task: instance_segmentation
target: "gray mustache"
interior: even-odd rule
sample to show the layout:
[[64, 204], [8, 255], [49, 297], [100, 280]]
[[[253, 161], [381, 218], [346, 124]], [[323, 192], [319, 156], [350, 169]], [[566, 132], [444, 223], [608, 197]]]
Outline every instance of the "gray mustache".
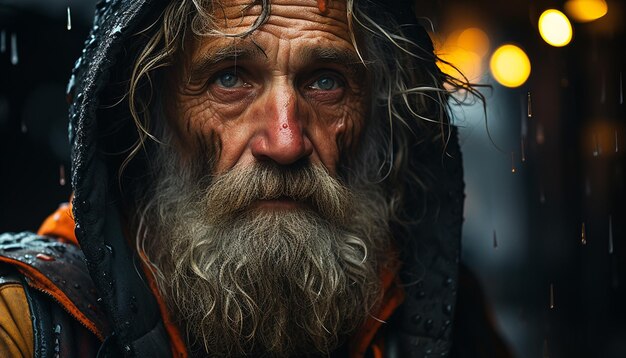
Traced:
[[343, 222], [346, 216], [345, 209], [352, 196], [350, 191], [338, 180], [334, 178], [322, 167], [318, 165], [306, 164], [296, 166], [284, 167], [271, 163], [259, 163], [243, 168], [236, 167], [225, 173], [215, 177], [207, 190], [205, 198], [207, 205], [220, 210], [226, 215], [244, 211], [256, 201], [286, 198], [309, 204], [326, 219]]

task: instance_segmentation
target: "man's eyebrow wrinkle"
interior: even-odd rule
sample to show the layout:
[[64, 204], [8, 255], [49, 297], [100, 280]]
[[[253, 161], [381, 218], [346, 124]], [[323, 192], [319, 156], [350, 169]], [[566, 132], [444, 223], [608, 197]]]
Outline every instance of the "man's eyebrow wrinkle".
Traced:
[[210, 51], [202, 55], [200, 59], [192, 63], [190, 73], [192, 78], [196, 78], [209, 70], [217, 64], [223, 61], [255, 60], [262, 60], [268, 57], [258, 45], [249, 44], [237, 45], [230, 45]]
[[310, 63], [322, 62], [323, 63], [336, 63], [344, 66], [353, 73], [359, 74], [365, 71], [365, 68], [360, 59], [355, 52], [345, 49], [330, 48], [308, 47], [298, 54], [300, 61]]

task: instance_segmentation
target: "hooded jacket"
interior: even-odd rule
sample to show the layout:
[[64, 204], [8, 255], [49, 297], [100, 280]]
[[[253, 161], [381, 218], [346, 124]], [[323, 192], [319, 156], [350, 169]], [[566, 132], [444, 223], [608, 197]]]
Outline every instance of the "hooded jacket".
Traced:
[[[138, 269], [138, 255], [125, 237], [118, 207], [119, 197], [115, 180], [117, 166], [102, 152], [108, 138], [102, 131], [111, 120], [100, 108], [110, 82], [126, 59], [128, 49], [132, 47], [132, 34], [155, 20], [168, 2], [163, 0], [102, 0], [97, 5], [94, 24], [81, 56], [76, 62], [66, 91], [71, 104], [69, 115], [69, 136], [72, 148], [72, 185], [74, 192], [71, 209], [66, 205], [47, 220], [38, 233], [5, 234], [0, 236], [0, 274], [6, 282], [24, 287], [24, 297], [28, 302], [32, 319], [33, 353], [35, 357], [62, 356], [161, 357], [186, 355], [184, 346], [145, 273]], [[420, 221], [401, 233], [411, 245], [400, 248], [402, 265], [397, 276], [390, 278], [415, 283], [400, 286], [388, 301], [385, 324], [372, 325], [359, 332], [361, 347], [352, 352], [354, 356], [418, 357], [450, 355], [454, 322], [464, 321], [456, 312], [459, 284], [459, 258], [464, 192], [462, 161], [454, 129], [443, 156], [441, 143], [426, 143], [416, 148], [411, 157], [429, 170], [431, 183], [428, 195], [432, 203]], [[401, 23], [416, 23], [407, 0], [395, 0], [385, 5]], [[417, 29], [412, 36], [432, 47], [425, 31]], [[472, 348], [455, 348], [455, 351], [469, 353]], [[482, 311], [469, 304], [481, 320]], [[488, 357], [493, 346], [486, 343]], [[377, 339], [385, 345], [375, 345]]]

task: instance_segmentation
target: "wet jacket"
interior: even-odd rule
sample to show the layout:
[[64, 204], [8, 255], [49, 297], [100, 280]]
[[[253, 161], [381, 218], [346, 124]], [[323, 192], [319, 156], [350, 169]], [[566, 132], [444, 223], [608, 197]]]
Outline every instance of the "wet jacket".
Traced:
[[[117, 76], [132, 46], [134, 33], [157, 18], [167, 2], [158, 0], [105, 0], [98, 2], [94, 25], [81, 56], [76, 63], [68, 87], [68, 97], [71, 101], [69, 126], [72, 149], [72, 185], [74, 193], [71, 206], [63, 206], [47, 220], [38, 233], [0, 234], [0, 312], [9, 312], [16, 317], [0, 318], [0, 323], [8, 334], [0, 335], [0, 352], [39, 357], [105, 356], [150, 357], [187, 356], [185, 345], [162, 304], [150, 277], [139, 267], [137, 254], [124, 235], [118, 204], [121, 196], [115, 180], [119, 163], [103, 154], [108, 138], [104, 129], [112, 119], [101, 106], [110, 89], [110, 81]], [[386, 286], [385, 301], [379, 316], [387, 323], [369, 323], [356, 333], [350, 351], [352, 356], [421, 357], [446, 356], [453, 350], [460, 356], [493, 357], [499, 341], [487, 322], [479, 301], [466, 304], [472, 314], [468, 316], [456, 311], [459, 294], [459, 258], [464, 192], [462, 165], [456, 133], [453, 129], [443, 156], [441, 143], [424, 143], [416, 147], [411, 159], [427, 168], [429, 173], [428, 209], [417, 223], [396, 234], [411, 244], [400, 248], [402, 264], [397, 273], [382, 278]], [[455, 329], [471, 329], [479, 322], [488, 334], [475, 336], [470, 342], [461, 331], [452, 347]], [[415, 21], [402, 0], [396, 0], [397, 16], [403, 23]], [[25, 305], [29, 310], [30, 325], [24, 322]], [[423, 30], [416, 30], [416, 37], [428, 36]], [[2, 306], [3, 299], [10, 302]]]

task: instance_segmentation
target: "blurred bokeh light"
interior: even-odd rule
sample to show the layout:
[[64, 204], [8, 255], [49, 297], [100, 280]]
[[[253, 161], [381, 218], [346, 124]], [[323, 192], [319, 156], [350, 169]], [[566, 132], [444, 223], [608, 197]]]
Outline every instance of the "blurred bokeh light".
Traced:
[[490, 66], [491, 72], [495, 80], [504, 86], [512, 88], [521, 86], [526, 82], [531, 72], [531, 64], [529, 59], [525, 52], [518, 46], [510, 44], [505, 44], [507, 45], [500, 46], [493, 54], [490, 61]]
[[540, 34], [544, 41], [553, 46], [558, 47], [563, 47], [570, 43], [572, 36], [572, 27], [568, 18], [560, 11], [553, 9], [549, 9], [542, 13], [539, 19], [538, 25]]
[[580, 22], [589, 22], [600, 18], [607, 14], [609, 8], [605, 0], [569, 0], [564, 4], [564, 8], [567, 14], [574, 20]]

